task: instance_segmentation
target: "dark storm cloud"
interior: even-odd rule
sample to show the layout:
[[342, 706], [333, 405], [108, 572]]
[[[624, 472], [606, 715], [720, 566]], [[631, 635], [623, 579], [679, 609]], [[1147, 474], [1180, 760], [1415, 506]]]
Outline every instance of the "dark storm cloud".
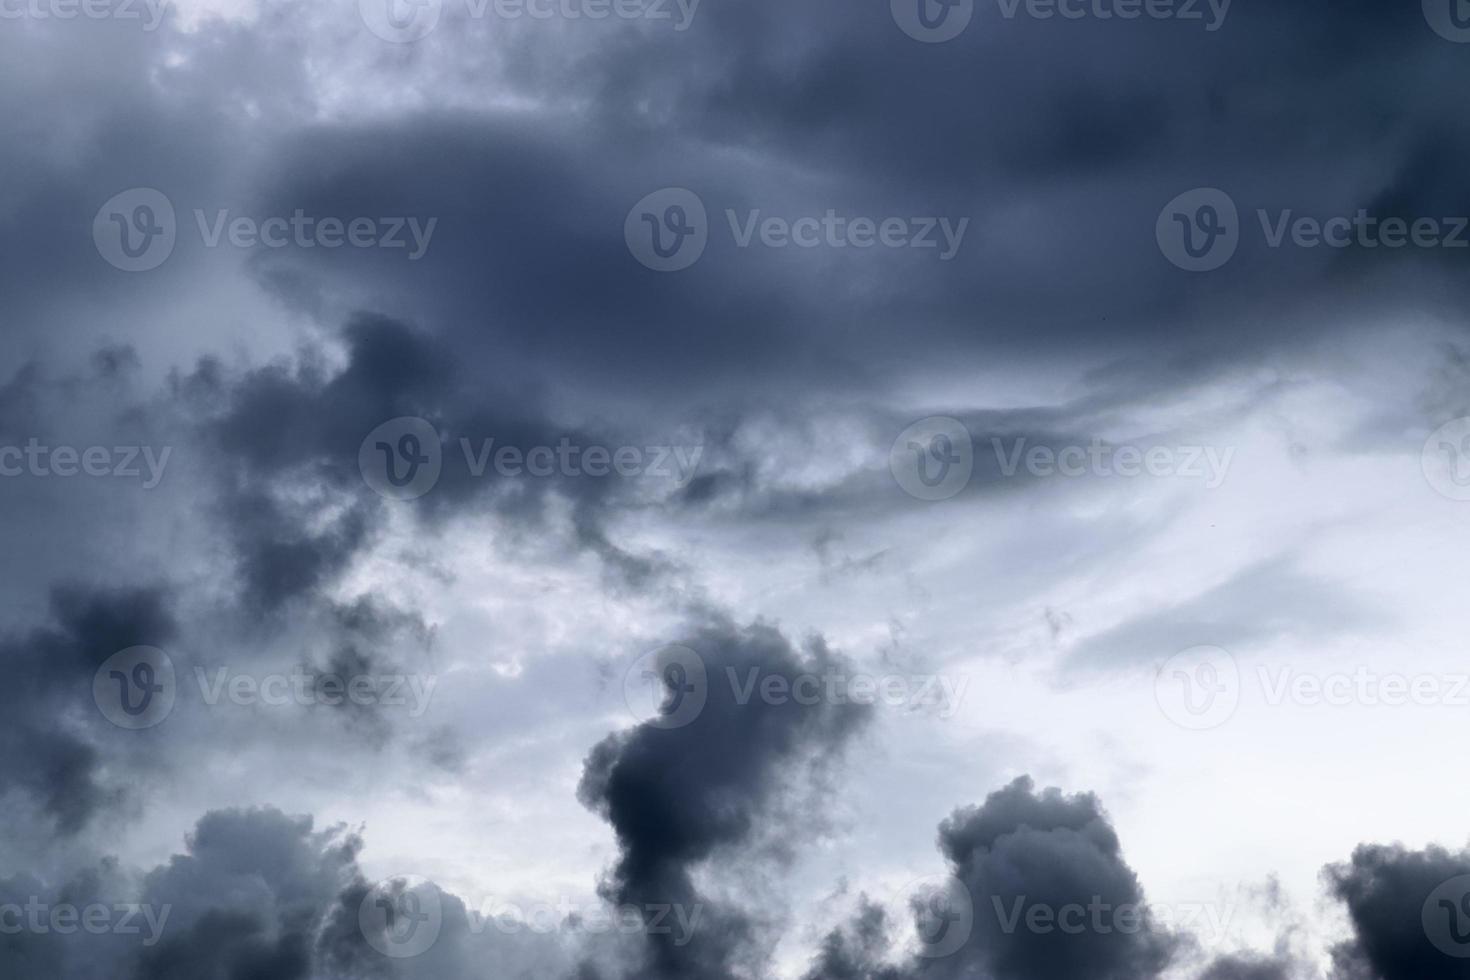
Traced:
[[[983, 804], [958, 810], [940, 825], [938, 843], [972, 910], [973, 926], [962, 944], [951, 952], [935, 946], [906, 964], [884, 965], [887, 943], [882, 915], [872, 906], [863, 909], [854, 923], [832, 934], [824, 944], [806, 980], [987, 977], [996, 980], [1143, 980], [1159, 976], [1180, 947], [1181, 938], [1152, 920], [1138, 879], [1123, 859], [1119, 840], [1093, 794], [1064, 795], [1053, 787], [1037, 793], [1029, 777], [1022, 777], [988, 796]], [[1129, 915], [1077, 930], [1058, 928], [1063, 909], [1097, 907]], [[942, 913], [917, 894], [912, 901], [916, 924], [931, 938], [940, 936], [929, 916], [954, 913], [951, 905]], [[1051, 928], [1029, 927], [1032, 908], [1049, 912]]]
[[1325, 876], [1332, 895], [1345, 904], [1355, 937], [1332, 950], [1336, 980], [1446, 980], [1470, 976], [1470, 959], [1463, 958], [1470, 907], [1470, 873], [1470, 853], [1433, 846], [1417, 851], [1398, 845], [1365, 844], [1357, 848], [1349, 861], [1327, 868]]
[[[834, 1], [807, 6], [754, 2], [704, 7], [690, 32], [610, 32], [615, 44], [517, 32], [506, 84], [548, 102], [547, 112], [420, 113], [410, 118], [312, 126], [294, 133], [273, 168], [258, 174], [257, 204], [268, 214], [301, 207], [314, 214], [410, 213], [441, 218], [431, 251], [414, 264], [393, 253], [310, 252], [261, 258], [263, 277], [291, 267], [282, 296], [317, 295], [303, 281], [362, 286], [417, 318], [488, 372], [549, 368], [591, 391], [642, 392], [644, 404], [718, 391], [729, 397], [882, 389], [919, 371], [1020, 351], [1135, 354], [1156, 361], [1197, 348], [1218, 362], [1241, 357], [1247, 336], [1284, 350], [1343, 320], [1407, 306], [1454, 312], [1456, 251], [1268, 248], [1254, 209], [1325, 217], [1379, 207], [1413, 217], [1458, 214], [1467, 202], [1451, 180], [1465, 123], [1445, 92], [1466, 78], [1465, 64], [1410, 5], [1236, 4], [1219, 32], [1182, 22], [1004, 19], [994, 3], [979, 3], [974, 26], [949, 45], [921, 45], [902, 35], [881, 4], [857, 13]], [[734, 248], [724, 209], [791, 217], [832, 208], [850, 215], [969, 216], [971, 234], [955, 262], [892, 250]], [[1236, 197], [1247, 227], [1239, 257], [1217, 274], [1184, 274], [1161, 256], [1152, 229], [1162, 206], [1179, 191], [1217, 185]], [[629, 207], [651, 189], [677, 184], [697, 192], [711, 211], [711, 246], [697, 265], [679, 274], [655, 275], [632, 261], [620, 234]], [[570, 118], [556, 109], [569, 89], [594, 109]], [[1272, 145], [1268, 162], [1243, 147]]]
[[356, 860], [362, 841], [338, 828], [314, 832], [310, 818], [289, 817], [274, 809], [214, 811], [203, 816], [188, 841], [188, 851], [149, 873], [144, 882], [142, 903], [172, 910], [161, 942], [140, 952], [128, 976], [131, 980], [199, 980], [203, 978], [261, 977], [271, 980], [306, 980], [315, 976], [312, 965], [323, 917], [341, 891], [357, 877]]
[[102, 774], [110, 742], [102, 737], [102, 720], [92, 700], [92, 677], [110, 656], [130, 646], [166, 644], [176, 633], [169, 594], [161, 588], [98, 590], [65, 588], [54, 591], [49, 625], [6, 639], [0, 649], [7, 679], [0, 687], [0, 707], [7, 721], [0, 729], [0, 757], [5, 786], [17, 788], [35, 799], [62, 835], [77, 834], [98, 812], [121, 797], [123, 789]]
[[907, 975], [902, 967], [882, 965], [882, 961], [890, 946], [889, 927], [886, 913], [881, 906], [871, 903], [864, 895], [858, 912], [851, 922], [834, 930], [825, 937], [811, 967], [803, 980], [901, 980]]
[[[535, 526], [553, 492], [571, 502], [575, 541], [606, 559], [609, 567], [631, 582], [643, 582], [663, 565], [657, 556], [632, 555], [611, 542], [602, 525], [605, 511], [629, 500], [636, 490], [614, 473], [558, 472], [548, 478], [499, 475], [493, 465], [477, 476], [466, 453], [484, 455], [484, 439], [495, 439], [494, 447], [555, 447], [564, 439], [578, 446], [616, 447], [631, 443], [610, 428], [600, 431], [559, 425], [510, 379], [480, 378], [433, 336], [382, 316], [358, 316], [341, 334], [347, 363], [339, 371], [328, 367], [325, 352], [309, 348], [295, 362], [271, 365], [232, 378], [213, 360], [174, 380], [179, 403], [208, 417], [202, 428], [218, 480], [216, 506], [219, 520], [232, 542], [247, 605], [269, 613], [297, 598], [321, 593], [374, 538], [392, 506], [411, 506], [428, 523], [475, 510], [495, 510]], [[368, 486], [359, 468], [358, 449], [378, 425], [404, 416], [424, 418], [440, 432], [443, 473], [429, 494], [410, 504], [381, 499]]]
[[[999, 980], [1075, 980], [1154, 977], [1168, 964], [1178, 941], [1153, 922], [1145, 906], [1142, 887], [1122, 856], [1120, 842], [1093, 794], [1066, 796], [1053, 787], [1038, 793], [1027, 776], [988, 796], [983, 805], [958, 811], [940, 826], [939, 843], [956, 876], [968, 889], [975, 906], [975, 933], [960, 956], [969, 955]], [[1075, 933], [1008, 929], [1004, 920], [1018, 907], [1037, 905], [1053, 910], [1099, 902], [1111, 909], [1138, 909], [1141, 928], [1087, 929]]]
[[716, 856], [757, 842], [779, 795], [791, 792], [790, 779], [811, 780], [833, 761], [870, 715], [870, 707], [824, 699], [813, 705], [754, 697], [742, 703], [731, 677], [784, 678], [788, 684], [801, 674], [830, 672], [843, 662], [817, 639], [801, 654], [772, 626], [758, 624], [741, 629], [726, 621], [715, 621], [694, 632], [685, 642], [703, 660], [707, 674], [707, 700], [697, 717], [682, 727], [662, 728], [652, 722], [608, 737], [589, 754], [579, 791], [581, 800], [606, 818], [617, 835], [621, 855], [604, 886], [605, 897], [619, 905], [703, 907], [702, 921], [692, 941], [682, 945], [650, 931], [640, 964], [628, 968], [627, 976], [721, 980], [761, 966], [768, 951], [757, 943], [758, 929], [747, 909], [714, 903], [697, 889], [693, 874]]

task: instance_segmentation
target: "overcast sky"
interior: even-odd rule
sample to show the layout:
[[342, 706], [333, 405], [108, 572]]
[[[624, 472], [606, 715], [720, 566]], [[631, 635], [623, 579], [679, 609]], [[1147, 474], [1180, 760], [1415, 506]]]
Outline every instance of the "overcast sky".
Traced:
[[1442, 0], [0, 0], [0, 577], [0, 976], [42, 980], [1431, 980], [1470, 977], [1470, 785], [1461, 776], [1470, 700], [1463, 589], [1470, 542], [1470, 239], [1469, 8]]

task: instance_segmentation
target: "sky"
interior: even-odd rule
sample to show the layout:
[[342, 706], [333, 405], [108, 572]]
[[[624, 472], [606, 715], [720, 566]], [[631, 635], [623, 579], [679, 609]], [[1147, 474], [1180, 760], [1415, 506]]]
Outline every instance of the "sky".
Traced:
[[1457, 776], [1470, 696], [1461, 593], [1470, 534], [1470, 194], [1462, 179], [1470, 13], [1459, 0], [871, 0], [0, 0], [0, 605], [0, 977], [66, 980], [1429, 980], [1470, 977], [1470, 788]]

